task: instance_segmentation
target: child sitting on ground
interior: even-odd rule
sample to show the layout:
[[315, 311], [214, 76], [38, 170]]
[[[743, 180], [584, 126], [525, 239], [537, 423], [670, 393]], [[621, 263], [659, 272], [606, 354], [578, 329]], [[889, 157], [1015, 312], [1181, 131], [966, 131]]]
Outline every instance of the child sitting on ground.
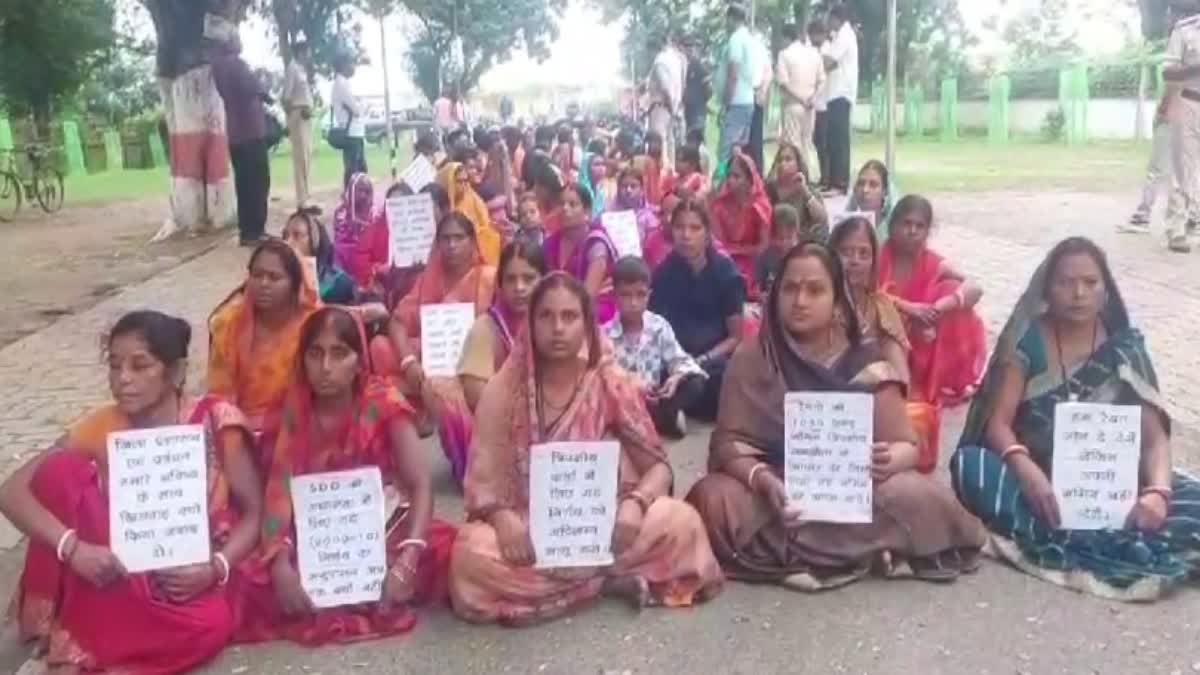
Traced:
[[514, 241], [528, 242], [538, 246], [543, 246], [546, 235], [536, 194], [532, 192], [526, 192], [520, 197], [517, 208], [518, 222], [518, 227], [513, 236]]
[[707, 374], [680, 345], [670, 325], [665, 318], [647, 310], [651, 277], [649, 268], [640, 257], [626, 256], [617, 261], [613, 271], [613, 282], [618, 304], [619, 315], [602, 328], [612, 343], [614, 355], [619, 364], [635, 376], [642, 386], [647, 408], [659, 433], [672, 438], [681, 438], [687, 433], [683, 411], [702, 395]]
[[755, 264], [755, 280], [763, 298], [768, 297], [780, 262], [787, 252], [800, 243], [800, 215], [792, 205], [780, 204], [774, 208], [770, 244], [757, 258]]

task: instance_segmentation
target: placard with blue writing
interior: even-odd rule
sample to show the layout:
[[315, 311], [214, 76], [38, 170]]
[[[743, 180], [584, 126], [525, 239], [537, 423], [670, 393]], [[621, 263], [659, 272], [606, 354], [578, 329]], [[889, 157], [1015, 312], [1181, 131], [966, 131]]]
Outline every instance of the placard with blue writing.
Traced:
[[785, 395], [785, 486], [789, 505], [800, 508], [804, 521], [844, 523], [872, 523], [873, 503], [872, 455], [874, 398], [870, 394], [852, 393], [792, 392]]
[[1141, 452], [1141, 407], [1093, 403], [1063, 402], [1056, 405], [1053, 443], [1052, 482], [1059, 509], [1062, 529], [1089, 530], [1122, 529], [1138, 497], [1138, 477]]
[[611, 545], [616, 516], [620, 447], [617, 441], [565, 442], [533, 445], [530, 450], [530, 485], [529, 490], [530, 533], [538, 569], [611, 565], [614, 559]]
[[383, 583], [388, 570], [385, 546], [385, 505], [380, 471], [377, 466], [357, 469], [295, 476], [290, 480], [297, 539], [296, 546], [302, 586], [315, 607], [325, 608], [379, 601], [382, 596]]
[[135, 573], [209, 562], [211, 558], [209, 530], [206, 429], [200, 425], [182, 425], [110, 433], [107, 438], [110, 547], [128, 572]]

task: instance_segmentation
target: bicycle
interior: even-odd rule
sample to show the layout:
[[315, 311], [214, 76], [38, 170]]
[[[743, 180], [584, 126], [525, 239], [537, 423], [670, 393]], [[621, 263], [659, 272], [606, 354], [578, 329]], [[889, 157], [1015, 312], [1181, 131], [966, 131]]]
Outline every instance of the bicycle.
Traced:
[[16, 151], [12, 149], [0, 149], [0, 157], [8, 155], [7, 167], [0, 163], [0, 222], [10, 222], [15, 218], [25, 200], [32, 201], [36, 200], [45, 213], [53, 213], [60, 210], [65, 200], [65, 187], [63, 174], [48, 162], [50, 150], [47, 146], [40, 144], [29, 144], [23, 150], [30, 166], [30, 177], [24, 181], [16, 169]]

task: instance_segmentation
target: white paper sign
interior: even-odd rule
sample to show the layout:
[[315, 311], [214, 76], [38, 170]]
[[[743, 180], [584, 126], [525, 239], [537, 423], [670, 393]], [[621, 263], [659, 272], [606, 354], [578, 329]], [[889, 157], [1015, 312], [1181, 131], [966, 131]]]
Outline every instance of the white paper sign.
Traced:
[[456, 376], [459, 362], [466, 337], [475, 319], [475, 306], [471, 303], [446, 303], [420, 306], [421, 326], [421, 360], [424, 373], [429, 376], [448, 377]]
[[636, 212], [631, 210], [624, 211], [606, 212], [601, 215], [602, 224], [616, 247], [618, 257], [631, 256], [642, 257], [641, 236], [637, 221]]
[[1141, 407], [1090, 403], [1059, 403], [1055, 409], [1052, 479], [1061, 517], [1062, 528], [1082, 530], [1121, 529], [1137, 498], [1139, 462], [1141, 453]]
[[428, 193], [409, 196], [399, 196], [388, 199], [385, 204], [385, 209], [389, 232], [389, 263], [396, 267], [408, 267], [426, 262], [435, 238], [436, 227], [432, 197]]
[[110, 541], [112, 550], [129, 572], [134, 573], [208, 562], [210, 558], [209, 520], [207, 494], [207, 438], [203, 425], [181, 425], [110, 433], [107, 440]]
[[324, 608], [380, 601], [387, 569], [385, 542], [385, 503], [380, 472], [377, 466], [351, 470], [294, 476], [290, 485], [297, 536], [297, 553], [302, 586], [316, 608]]
[[535, 567], [541, 569], [551, 568], [611, 565], [614, 559], [611, 544], [616, 517], [620, 444], [615, 441], [567, 442], [534, 445], [530, 451], [530, 485], [529, 496], [530, 530], [536, 560]]
[[873, 508], [873, 480], [871, 476], [873, 431], [873, 396], [862, 393], [791, 392], [785, 396], [785, 485], [789, 504], [801, 509], [805, 521], [848, 523], [871, 523]]
[[316, 257], [306, 256], [302, 256], [301, 260], [304, 271], [305, 277], [312, 285], [313, 288], [320, 292], [320, 282]]
[[433, 182], [436, 175], [436, 169], [430, 161], [423, 155], [418, 155], [400, 176], [401, 180], [411, 188], [413, 192], [419, 192], [430, 183]]

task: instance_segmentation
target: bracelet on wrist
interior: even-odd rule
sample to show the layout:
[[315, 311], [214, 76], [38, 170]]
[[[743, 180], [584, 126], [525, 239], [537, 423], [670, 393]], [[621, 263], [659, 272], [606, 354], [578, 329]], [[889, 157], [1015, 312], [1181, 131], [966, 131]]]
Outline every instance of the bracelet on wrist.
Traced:
[[1026, 457], [1031, 457], [1031, 453], [1027, 446], [1020, 444], [1012, 444], [1001, 453], [1001, 462], [1007, 462], [1012, 457], [1018, 455], [1022, 455]]
[[1170, 487], [1160, 486], [1146, 486], [1141, 489], [1139, 493], [1139, 497], [1142, 497], [1150, 495], [1158, 495], [1169, 505], [1172, 499], [1173, 491]]
[[407, 547], [414, 546], [422, 551], [426, 550], [428, 546], [428, 542], [424, 539], [412, 538], [403, 540], [397, 547], [397, 550], [402, 550]]
[[231, 572], [231, 567], [228, 559], [223, 552], [215, 552], [212, 557], [212, 563], [218, 574], [217, 584], [220, 586], [225, 586], [229, 580]]
[[757, 474], [760, 471], [768, 468], [767, 464], [761, 462], [752, 467], [747, 476], [746, 482], [751, 491], [756, 490], [754, 482]]
[[77, 541], [77, 532], [73, 529], [67, 529], [59, 538], [56, 547], [56, 556], [59, 562], [65, 563], [68, 559], [66, 551], [66, 545], [70, 539], [75, 538]]

